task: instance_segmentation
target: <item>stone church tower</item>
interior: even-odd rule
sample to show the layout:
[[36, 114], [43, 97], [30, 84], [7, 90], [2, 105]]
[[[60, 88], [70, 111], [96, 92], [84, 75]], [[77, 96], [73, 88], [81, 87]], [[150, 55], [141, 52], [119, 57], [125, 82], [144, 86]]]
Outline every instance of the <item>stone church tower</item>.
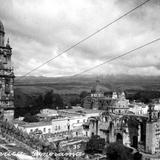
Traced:
[[2, 118], [7, 120], [10, 121], [14, 118], [14, 81], [14, 77], [15, 77], [13, 72], [13, 68], [11, 62], [12, 48], [11, 48], [9, 43], [9, 39], [8, 38], [6, 46], [5, 44], [5, 36], [4, 27], [1, 21], [0, 22], [0, 119], [2, 119]]

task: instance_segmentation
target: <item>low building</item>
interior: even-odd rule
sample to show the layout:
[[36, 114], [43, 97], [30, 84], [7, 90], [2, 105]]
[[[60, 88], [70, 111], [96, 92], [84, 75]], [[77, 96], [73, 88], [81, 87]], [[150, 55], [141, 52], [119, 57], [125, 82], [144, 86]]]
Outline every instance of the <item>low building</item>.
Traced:
[[129, 107], [128, 111], [129, 111], [135, 114], [136, 115], [147, 115], [148, 111], [148, 106], [143, 103], [138, 103], [134, 102], [130, 104]]
[[24, 131], [28, 133], [32, 133], [36, 131], [41, 131], [42, 134], [46, 134], [54, 132], [52, 130], [52, 123], [50, 122], [37, 122], [35, 123], [30, 123], [20, 124], [19, 122], [19, 125], [17, 125], [18, 128], [23, 130]]
[[87, 109], [79, 107], [75, 107], [71, 109], [67, 109], [59, 110], [58, 111], [59, 116], [68, 117], [73, 116], [71, 117], [76, 116], [84, 116], [88, 118], [91, 117], [96, 117], [100, 115], [103, 111], [104, 110], [99, 110]]
[[58, 116], [58, 114], [57, 110], [49, 109], [43, 109], [39, 112], [42, 114], [49, 116]]
[[51, 134], [56, 136], [57, 135], [65, 136], [70, 135], [74, 137], [77, 136], [84, 136], [83, 128], [82, 125], [86, 122], [87, 122], [88, 117], [79, 115], [81, 116], [61, 117], [63, 118], [52, 119], [52, 120], [48, 122], [43, 121], [34, 123], [27, 123], [23, 121], [14, 121], [15, 126], [19, 128], [28, 133], [32, 133], [36, 131], [40, 131], [42, 135], [43, 134]]
[[[55, 111], [48, 109], [41, 111], [40, 115], [44, 114], [44, 118], [39, 122], [33, 123], [27, 123], [18, 119], [14, 121], [15, 126], [19, 128], [28, 133], [31, 133], [40, 135], [44, 135], [49, 138], [49, 141], [55, 141], [59, 139], [60, 140], [64, 139], [68, 137], [86, 137], [88, 136], [86, 132], [85, 132], [83, 128], [83, 124], [86, 123], [89, 117], [95, 117], [100, 115], [102, 111], [98, 110], [91, 110], [78, 107], [77, 108], [61, 110]], [[47, 117], [52, 117], [52, 118], [47, 119], [49, 118]], [[55, 116], [53, 119], [53, 114]]]
[[45, 120], [52, 120], [50, 119], [54, 118], [58, 116], [58, 114], [57, 110], [49, 109], [43, 109], [40, 111], [41, 112], [36, 115], [37, 117], [40, 121]]
[[155, 105], [155, 110], [160, 111], [160, 103], [156, 104]]
[[74, 116], [70, 117], [66, 117], [58, 119], [56, 119], [52, 120], [52, 130], [53, 132], [51, 133], [56, 133], [61, 134], [61, 133], [65, 135], [68, 135], [69, 134], [73, 136], [73, 137], [78, 136], [84, 136], [83, 128], [82, 126], [86, 121], [87, 123], [87, 117], [83, 116]]

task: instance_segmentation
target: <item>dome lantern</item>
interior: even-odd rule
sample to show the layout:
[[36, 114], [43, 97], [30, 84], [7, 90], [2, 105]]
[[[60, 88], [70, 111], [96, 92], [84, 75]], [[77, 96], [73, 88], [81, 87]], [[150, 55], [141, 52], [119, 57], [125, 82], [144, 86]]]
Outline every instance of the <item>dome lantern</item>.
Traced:
[[9, 38], [8, 38], [6, 46], [6, 48], [11, 49], [9, 42]]

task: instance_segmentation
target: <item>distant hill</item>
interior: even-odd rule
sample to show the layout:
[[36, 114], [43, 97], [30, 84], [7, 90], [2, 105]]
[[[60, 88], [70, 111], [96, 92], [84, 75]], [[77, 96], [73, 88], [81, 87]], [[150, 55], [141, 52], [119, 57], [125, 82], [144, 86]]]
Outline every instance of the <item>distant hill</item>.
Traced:
[[[17, 77], [15, 80], [15, 89], [19, 88], [23, 90], [23, 92], [28, 93], [32, 92], [35, 93], [39, 92], [42, 93], [52, 88], [55, 92], [65, 94], [74, 93], [78, 94], [82, 91], [84, 90], [89, 91], [95, 83], [95, 82], [97, 78], [96, 76], [91, 76], [89, 77], [85, 76], [83, 77], [74, 77], [76, 78], [64, 77], [26, 77], [21, 79], [21, 77]], [[133, 75], [135, 76], [123, 75], [116, 75], [118, 76], [112, 75], [108, 75], [110, 76], [100, 76], [99, 79], [103, 85], [114, 90], [118, 89], [125, 90], [153, 90], [160, 91], [160, 77], [143, 76], [139, 76]]]
[[[55, 94], [56, 93], [60, 94], [63, 100], [64, 104], [68, 104], [68, 102], [72, 102], [74, 105], [76, 101], [77, 102], [79, 103], [80, 97], [80, 93], [83, 91], [90, 92], [93, 86], [95, 85], [97, 78], [96, 76], [86, 76], [82, 77], [78, 77], [74, 78], [66, 77], [27, 77], [23, 78], [19, 77], [16, 77], [15, 82], [15, 106], [18, 111], [17, 114], [21, 113], [23, 108], [23, 112], [26, 113], [26, 109], [31, 106], [39, 95], [43, 95], [47, 92], [51, 90], [53, 90]], [[127, 97], [131, 100], [137, 99], [146, 103], [148, 103], [150, 99], [155, 98], [159, 98], [160, 96], [160, 77], [142, 76], [135, 76], [121, 75], [113, 76], [115, 75], [112, 75], [108, 76], [99, 76], [99, 81], [100, 79], [101, 84], [112, 91], [125, 91]], [[22, 108], [21, 109], [18, 110], [18, 108]]]

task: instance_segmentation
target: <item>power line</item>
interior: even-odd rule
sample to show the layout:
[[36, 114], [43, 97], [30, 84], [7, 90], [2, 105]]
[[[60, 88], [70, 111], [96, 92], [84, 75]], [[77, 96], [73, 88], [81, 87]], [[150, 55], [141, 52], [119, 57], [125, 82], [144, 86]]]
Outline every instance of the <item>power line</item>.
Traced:
[[25, 77], [34, 71], [38, 70], [40, 68], [46, 64], [52, 61], [65, 53], [71, 50], [80, 44], [92, 37], [100, 32], [113, 24], [123, 18], [128, 15], [132, 12], [144, 5], [148, 2], [152, 0], [146, 0], [146, 1], [142, 3], [136, 7], [127, 12], [118, 18], [106, 25], [101, 28], [93, 33], [89, 35], [83, 39], [73, 45], [67, 49], [61, 52], [61, 53], [54, 57], [48, 60], [35, 68], [25, 74], [21, 77], [20, 78], [20, 79]]
[[141, 49], [156, 42], [160, 40], [160, 37], [156, 39], [147, 43], [136, 48], [125, 53], [110, 59], [105, 61], [102, 63], [90, 68], [83, 71], [77, 74], [72, 75], [71, 77], [76, 77], [82, 74], [90, 71], [103, 65], [107, 63], [109, 63], [118, 59], [127, 55], [131, 54], [131, 53]]

